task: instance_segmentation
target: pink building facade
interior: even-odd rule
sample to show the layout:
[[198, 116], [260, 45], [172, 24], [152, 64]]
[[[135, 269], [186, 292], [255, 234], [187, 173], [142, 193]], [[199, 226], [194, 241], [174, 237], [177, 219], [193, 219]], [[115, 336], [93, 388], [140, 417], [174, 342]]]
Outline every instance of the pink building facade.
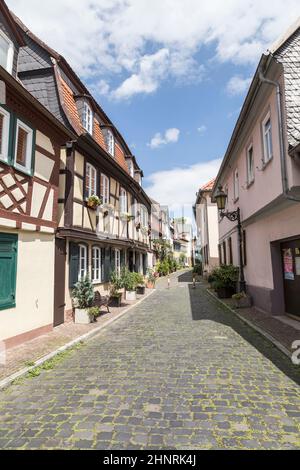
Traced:
[[[288, 33], [268, 54], [262, 56], [237, 122], [213, 189], [213, 195], [217, 193], [218, 186], [222, 186], [228, 196], [226, 210], [232, 211], [240, 207], [243, 229], [243, 263], [248, 292], [253, 297], [254, 305], [258, 308], [276, 315], [286, 313], [300, 319], [300, 61], [300, 24], [298, 23]], [[236, 224], [224, 218], [219, 220], [219, 254], [221, 263], [238, 265], [238, 245]]]

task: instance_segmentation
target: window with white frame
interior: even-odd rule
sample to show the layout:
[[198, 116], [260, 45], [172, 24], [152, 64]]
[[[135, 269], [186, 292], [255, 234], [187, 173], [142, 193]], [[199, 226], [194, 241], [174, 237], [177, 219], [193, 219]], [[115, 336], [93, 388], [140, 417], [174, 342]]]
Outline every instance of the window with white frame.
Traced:
[[85, 245], [81, 245], [80, 243], [79, 248], [79, 271], [78, 276], [79, 280], [84, 279], [87, 275], [87, 246]]
[[107, 130], [107, 149], [110, 154], [114, 157], [115, 153], [115, 141], [113, 133], [111, 130]]
[[143, 227], [147, 227], [148, 225], [148, 212], [145, 206], [141, 206], [141, 223]]
[[86, 167], [86, 198], [88, 198], [94, 195], [97, 195], [97, 171], [94, 166], [87, 162]]
[[27, 172], [31, 172], [32, 163], [33, 147], [33, 130], [25, 124], [20, 120], [18, 118], [16, 125], [16, 136], [15, 153], [14, 160], [16, 168]]
[[239, 176], [238, 169], [236, 169], [234, 173], [234, 200], [237, 200], [239, 197]]
[[120, 251], [119, 249], [115, 249], [115, 271], [118, 276], [120, 276], [121, 272], [121, 258]]
[[93, 247], [92, 250], [92, 282], [95, 283], [100, 283], [101, 281], [101, 249], [98, 247]]
[[120, 191], [120, 212], [122, 213], [126, 213], [127, 211], [127, 194], [124, 188], [121, 188]]
[[9, 135], [10, 123], [10, 113], [4, 109], [5, 108], [0, 107], [0, 160], [7, 162], [8, 160]]
[[102, 174], [101, 175], [100, 189], [102, 202], [104, 204], [109, 204], [109, 179], [106, 175]]
[[93, 112], [91, 108], [87, 102], [84, 102], [83, 113], [83, 125], [85, 130], [92, 135], [93, 135]]
[[262, 124], [263, 139], [264, 163], [266, 163], [272, 159], [273, 155], [272, 134], [272, 130], [271, 117], [269, 112]]
[[14, 51], [14, 47], [12, 42], [1, 30], [0, 33], [0, 64], [7, 72], [12, 73], [13, 61]]
[[247, 183], [249, 184], [253, 182], [254, 180], [254, 158], [253, 145], [250, 145], [247, 150]]

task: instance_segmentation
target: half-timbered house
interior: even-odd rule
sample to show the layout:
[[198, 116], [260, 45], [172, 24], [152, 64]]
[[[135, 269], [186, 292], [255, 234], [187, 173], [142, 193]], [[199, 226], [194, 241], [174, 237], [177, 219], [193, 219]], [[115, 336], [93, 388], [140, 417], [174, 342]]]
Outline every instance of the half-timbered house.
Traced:
[[[56, 301], [55, 320], [56, 324], [62, 323], [65, 317], [72, 309], [71, 291], [78, 279], [89, 276], [97, 290], [107, 289], [112, 271], [120, 272], [122, 265], [127, 265], [129, 269], [146, 273], [150, 251], [150, 218], [151, 202], [142, 187], [143, 174], [123, 137], [64, 58], [44, 44], [27, 29], [18, 18], [14, 18], [26, 45], [20, 58], [20, 70], [19, 77], [26, 88], [66, 125], [77, 137], [62, 150], [59, 181], [60, 192], [59, 197], [58, 226], [56, 241], [56, 286], [55, 295]], [[95, 208], [89, 206], [90, 196], [98, 196], [101, 201], [101, 205]]]
[[61, 146], [74, 138], [73, 133], [69, 130], [35, 98], [22, 86], [18, 78], [18, 60], [21, 50], [27, 45], [4, 2], [0, 2], [0, 9], [0, 314], [0, 341], [4, 342], [6, 347], [10, 347], [51, 330], [53, 326], [54, 298], [54, 265], [55, 235], [58, 217], [58, 189]]

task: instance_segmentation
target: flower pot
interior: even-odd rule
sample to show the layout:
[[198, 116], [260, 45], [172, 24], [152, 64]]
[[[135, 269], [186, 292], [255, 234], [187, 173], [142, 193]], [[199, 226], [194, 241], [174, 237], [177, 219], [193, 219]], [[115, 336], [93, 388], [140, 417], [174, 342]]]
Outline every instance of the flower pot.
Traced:
[[74, 320], [76, 324], [88, 324], [92, 322], [92, 321], [86, 309], [82, 309], [76, 308], [75, 311], [75, 320]]
[[136, 293], [139, 295], [144, 295], [145, 293], [145, 286], [137, 286]]
[[98, 206], [98, 204], [91, 202], [87, 202], [88, 209], [89, 208], [95, 210]]
[[136, 291], [125, 291], [125, 299], [128, 301], [135, 301], [136, 299]]
[[217, 287], [216, 292], [219, 298], [231, 298], [234, 293], [234, 289], [230, 287], [221, 287], [223, 288], [218, 288]]
[[152, 282], [148, 281], [147, 284], [147, 288], [150, 289], [154, 289], [155, 288], [155, 284]]
[[109, 306], [114, 307], [121, 307], [122, 297], [122, 295], [118, 295], [120, 296], [114, 296], [110, 297]]

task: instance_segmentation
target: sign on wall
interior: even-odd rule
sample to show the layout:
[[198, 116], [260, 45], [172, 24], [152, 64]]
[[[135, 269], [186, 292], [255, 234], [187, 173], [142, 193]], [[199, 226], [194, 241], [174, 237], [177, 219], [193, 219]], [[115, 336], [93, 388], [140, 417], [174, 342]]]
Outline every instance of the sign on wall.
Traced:
[[283, 249], [283, 258], [284, 274], [284, 278], [287, 280], [293, 280], [295, 279], [293, 265], [293, 258], [292, 249], [288, 248], [289, 249]]

